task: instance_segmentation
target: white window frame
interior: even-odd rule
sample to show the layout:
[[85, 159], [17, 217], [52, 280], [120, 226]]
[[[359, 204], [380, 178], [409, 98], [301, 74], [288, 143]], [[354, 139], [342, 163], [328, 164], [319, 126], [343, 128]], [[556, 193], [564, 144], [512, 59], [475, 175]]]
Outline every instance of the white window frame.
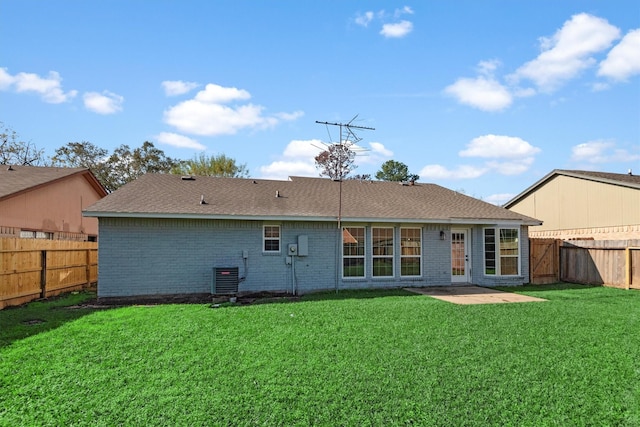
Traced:
[[[362, 226], [343, 226], [341, 230], [341, 246], [342, 264], [341, 262], [342, 270], [342, 278], [347, 280], [354, 279], [363, 279], [366, 277], [367, 265], [366, 247], [367, 241], [367, 232], [366, 227]], [[364, 240], [362, 245], [363, 253], [362, 255], [353, 255], [344, 253], [344, 233], [345, 229], [362, 229], [362, 236]], [[362, 259], [363, 265], [363, 271], [362, 275], [358, 276], [345, 276], [345, 272], [344, 263], [345, 259]]]
[[[422, 228], [418, 227], [400, 227], [400, 264], [399, 269], [401, 277], [422, 277]], [[419, 255], [410, 254], [403, 254], [403, 230], [416, 230], [418, 233], [419, 243], [418, 247], [419, 251]], [[419, 274], [417, 275], [404, 275], [402, 272], [402, 260], [405, 258], [418, 258]]]
[[[387, 278], [394, 277], [395, 273], [395, 227], [371, 227], [371, 245], [372, 267], [372, 277], [377, 278]], [[391, 230], [391, 254], [376, 254], [375, 251], [374, 244], [376, 240], [375, 234], [376, 230]], [[376, 261], [382, 259], [391, 259], [391, 275], [376, 275], [375, 267]]]
[[[263, 225], [263, 229], [262, 238], [263, 236], [262, 249], [263, 253], [271, 253], [275, 254], [281, 252], [281, 226], [277, 224], [267, 224]], [[278, 249], [276, 250], [267, 249], [266, 246], [267, 241], [278, 241]], [[278, 234], [277, 238], [272, 237], [267, 235], [267, 231], [268, 227], [270, 229], [275, 228], [278, 230]]]
[[[500, 226], [502, 227], [487, 227], [483, 229], [483, 259], [484, 257], [483, 269], [484, 275], [495, 277], [513, 277], [521, 275], [522, 250], [521, 245], [521, 231], [519, 227]], [[501, 230], [516, 230], [517, 235], [516, 236], [517, 254], [502, 254], [500, 238], [501, 234]], [[494, 231], [494, 244], [495, 248], [494, 252], [495, 270], [493, 274], [487, 272], [487, 253], [486, 230], [490, 229]], [[516, 274], [501, 274], [502, 267], [501, 264], [503, 258], [517, 258], [517, 270]]]

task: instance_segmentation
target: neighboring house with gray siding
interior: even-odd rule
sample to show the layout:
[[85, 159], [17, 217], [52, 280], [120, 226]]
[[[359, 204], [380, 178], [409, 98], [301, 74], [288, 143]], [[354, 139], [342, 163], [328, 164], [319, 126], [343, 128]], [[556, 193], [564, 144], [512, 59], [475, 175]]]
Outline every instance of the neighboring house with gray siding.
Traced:
[[274, 292], [305, 293], [319, 290], [427, 286], [469, 283], [487, 286], [528, 283], [528, 226], [541, 224], [538, 220], [495, 206], [433, 184], [348, 180], [341, 182], [320, 178], [293, 177], [286, 181], [209, 177], [186, 177], [164, 174], [147, 174], [119, 189], [85, 210], [84, 215], [98, 218], [100, 231], [98, 296], [102, 298], [184, 294]]

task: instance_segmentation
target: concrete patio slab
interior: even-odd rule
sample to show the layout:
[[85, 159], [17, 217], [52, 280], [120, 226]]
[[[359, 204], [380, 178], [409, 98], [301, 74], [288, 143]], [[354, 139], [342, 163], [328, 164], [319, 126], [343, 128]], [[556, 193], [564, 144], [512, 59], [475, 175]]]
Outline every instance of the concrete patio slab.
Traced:
[[468, 286], [451, 286], [415, 288], [405, 288], [405, 290], [412, 292], [429, 296], [438, 299], [456, 304], [484, 304], [507, 303], [532, 302], [541, 302], [546, 300], [539, 298], [477, 286], [470, 285]]

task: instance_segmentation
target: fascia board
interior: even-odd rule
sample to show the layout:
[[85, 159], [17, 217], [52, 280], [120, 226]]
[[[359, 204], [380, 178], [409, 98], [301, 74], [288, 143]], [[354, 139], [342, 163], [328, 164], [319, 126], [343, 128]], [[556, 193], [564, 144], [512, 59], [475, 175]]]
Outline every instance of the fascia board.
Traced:
[[[83, 211], [82, 215], [86, 217], [108, 218], [106, 217], [117, 218], [174, 219], [194, 219], [217, 220], [289, 221], [310, 222], [337, 222], [337, 218], [333, 217], [295, 216], [273, 216], [221, 215], [195, 214], [151, 213], [110, 212], [89, 211]], [[407, 219], [391, 218], [349, 217], [343, 217], [340, 222], [357, 223], [409, 223], [414, 224], [418, 223], [423, 224], [464, 224], [468, 225], [485, 224], [533, 225], [540, 225], [540, 222], [534, 222], [519, 220], [511, 220], [480, 218], [476, 219], [429, 219], [411, 218]]]

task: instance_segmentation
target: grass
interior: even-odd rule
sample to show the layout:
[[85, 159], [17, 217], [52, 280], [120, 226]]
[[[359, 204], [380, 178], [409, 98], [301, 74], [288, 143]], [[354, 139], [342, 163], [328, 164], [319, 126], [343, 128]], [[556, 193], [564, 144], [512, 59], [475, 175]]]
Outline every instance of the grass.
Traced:
[[[459, 306], [399, 290], [346, 292], [312, 295], [297, 303], [236, 306], [213, 309], [206, 305], [174, 305], [138, 306], [96, 311], [0, 348], [0, 425], [413, 425], [498, 425], [529, 426], [552, 425], [640, 425], [640, 292], [605, 288], [561, 285], [548, 287], [521, 288], [517, 291], [546, 298], [548, 302], [534, 303]], [[0, 315], [4, 331], [4, 311]]]
[[[96, 310], [81, 305], [97, 296], [94, 292], [85, 291], [65, 294], [61, 296], [33, 302], [27, 305], [6, 308], [0, 311], [0, 348], [5, 347], [15, 341], [43, 332], [49, 331], [88, 314]], [[79, 308], [67, 308], [77, 306]]]

